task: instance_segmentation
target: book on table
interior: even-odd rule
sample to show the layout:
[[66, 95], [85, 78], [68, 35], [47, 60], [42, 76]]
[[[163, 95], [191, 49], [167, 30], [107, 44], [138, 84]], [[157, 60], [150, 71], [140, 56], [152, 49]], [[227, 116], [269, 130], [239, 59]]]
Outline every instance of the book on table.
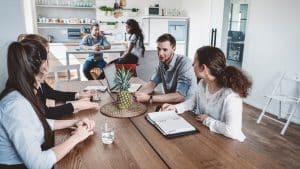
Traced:
[[175, 112], [173, 111], [167, 111], [165, 112], [153, 112], [149, 113], [146, 115], [146, 119], [158, 129], [164, 136], [168, 137], [172, 137], [190, 134], [197, 132], [198, 130], [182, 117]]

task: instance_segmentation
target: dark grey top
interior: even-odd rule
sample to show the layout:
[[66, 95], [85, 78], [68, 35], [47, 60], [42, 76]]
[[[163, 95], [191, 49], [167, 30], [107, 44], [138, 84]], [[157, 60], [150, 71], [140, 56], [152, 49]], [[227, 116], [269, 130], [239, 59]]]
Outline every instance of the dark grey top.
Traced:
[[179, 92], [182, 96], [186, 97], [190, 97], [193, 93], [193, 89], [196, 89], [197, 83], [192, 64], [188, 57], [185, 57], [181, 55], [174, 54], [174, 55], [169, 65], [165, 65], [164, 63], [160, 62], [154, 74], [151, 78], [151, 82], [152, 80], [156, 85], [160, 83], [164, 84], [163, 85], [164, 91], [167, 95], [167, 93]]

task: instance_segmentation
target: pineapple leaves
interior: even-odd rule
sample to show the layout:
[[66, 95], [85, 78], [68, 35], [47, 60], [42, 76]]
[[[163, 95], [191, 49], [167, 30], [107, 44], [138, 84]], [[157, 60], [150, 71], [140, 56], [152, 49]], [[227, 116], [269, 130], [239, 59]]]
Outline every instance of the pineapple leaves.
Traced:
[[116, 74], [115, 81], [118, 87], [122, 90], [123, 90], [127, 91], [130, 86], [130, 85], [129, 81], [132, 76], [132, 75], [130, 71], [126, 69], [122, 66], [121, 68], [117, 70]]

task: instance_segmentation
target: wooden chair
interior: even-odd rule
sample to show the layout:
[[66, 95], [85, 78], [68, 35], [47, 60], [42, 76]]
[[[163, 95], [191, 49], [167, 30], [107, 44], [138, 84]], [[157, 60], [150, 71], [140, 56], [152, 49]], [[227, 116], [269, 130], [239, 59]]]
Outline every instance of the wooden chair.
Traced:
[[75, 64], [73, 65], [63, 66], [59, 66], [51, 67], [49, 71], [49, 74], [54, 73], [54, 75], [55, 81], [59, 81], [60, 80], [58, 74], [58, 73], [62, 72], [66, 72], [67, 73], [71, 71], [72, 70], [76, 70], [77, 74], [77, 78], [72, 80], [76, 80], [81, 81], [80, 70], [80, 64]]
[[[268, 100], [261, 113], [258, 119], [257, 118], [257, 123], [261, 122], [263, 116], [270, 118], [270, 119], [280, 123], [284, 125], [283, 129], [282, 129], [280, 135], [284, 135], [291, 120], [293, 116], [297, 109], [297, 107], [300, 102], [300, 97], [298, 92], [298, 96], [293, 96], [284, 92], [281, 88], [286, 87], [288, 84], [291, 85], [293, 84], [296, 85], [296, 89], [299, 88], [300, 82], [300, 74], [294, 74], [282, 73], [271, 94], [272, 95], [264, 96], [268, 98]], [[287, 115], [287, 121], [284, 123], [278, 120], [273, 118], [266, 115], [265, 114], [266, 110], [269, 106], [272, 100], [276, 100], [279, 101], [280, 108], [281, 110], [281, 104], [284, 103], [288, 104], [291, 106], [291, 110]], [[281, 117], [281, 111], [280, 109], [278, 116], [279, 120]], [[290, 89], [289, 86], [288, 89]]]
[[96, 80], [100, 78], [100, 77], [103, 73], [103, 72], [99, 67], [95, 67], [90, 70], [91, 77], [92, 75], [93, 80]]

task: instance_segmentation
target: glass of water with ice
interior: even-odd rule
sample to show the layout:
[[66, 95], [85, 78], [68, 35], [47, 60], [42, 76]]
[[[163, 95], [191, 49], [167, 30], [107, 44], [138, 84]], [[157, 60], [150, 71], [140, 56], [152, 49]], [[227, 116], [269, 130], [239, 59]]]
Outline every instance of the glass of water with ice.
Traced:
[[114, 130], [111, 124], [110, 124], [106, 122], [101, 126], [101, 135], [102, 143], [106, 144], [110, 144], [113, 143], [114, 139]]

